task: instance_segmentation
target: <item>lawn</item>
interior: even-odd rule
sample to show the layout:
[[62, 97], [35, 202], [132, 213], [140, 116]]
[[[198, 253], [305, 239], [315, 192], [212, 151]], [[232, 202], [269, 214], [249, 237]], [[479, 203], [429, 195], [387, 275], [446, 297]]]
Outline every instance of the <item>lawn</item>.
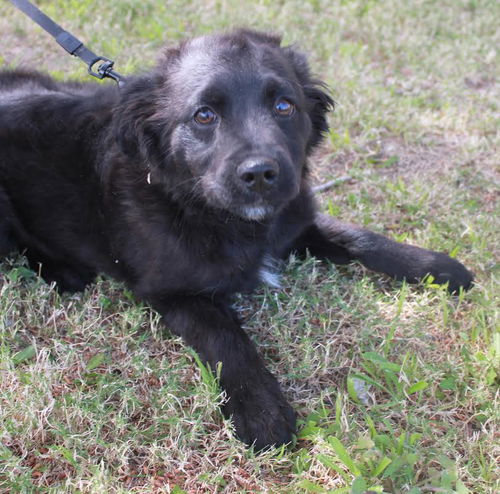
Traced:
[[[500, 6], [495, 0], [307, 0], [239, 2], [224, 0], [191, 1], [183, 0], [39, 0], [37, 4], [96, 51], [114, 59], [120, 73], [148, 70], [164, 44], [174, 44], [187, 37], [243, 25], [283, 33], [284, 43], [293, 43], [308, 53], [314, 72], [329, 84], [337, 106], [330, 118], [331, 130], [312, 163], [315, 184], [348, 177], [317, 196], [324, 211], [406, 242], [451, 253], [476, 273], [473, 290], [453, 297], [430, 281], [418, 287], [392, 281], [355, 264], [341, 267], [291, 259], [285, 268], [282, 290], [263, 288], [252, 296], [236, 300], [248, 330], [297, 411], [300, 425], [295, 445], [256, 455], [235, 438], [231, 425], [219, 412], [221, 397], [215, 378], [197, 363], [195, 355], [161, 325], [158, 315], [139, 303], [123, 286], [103, 277], [81, 294], [60, 294], [28, 270], [22, 256], [14, 256], [0, 263], [0, 493], [190, 493], [365, 493], [423, 493], [492, 494], [499, 492], [499, 396], [500, 338], [498, 318], [498, 266], [499, 256], [498, 59]], [[67, 55], [53, 40], [7, 2], [0, 2], [0, 66], [45, 69], [58, 78], [88, 80], [83, 64]]]

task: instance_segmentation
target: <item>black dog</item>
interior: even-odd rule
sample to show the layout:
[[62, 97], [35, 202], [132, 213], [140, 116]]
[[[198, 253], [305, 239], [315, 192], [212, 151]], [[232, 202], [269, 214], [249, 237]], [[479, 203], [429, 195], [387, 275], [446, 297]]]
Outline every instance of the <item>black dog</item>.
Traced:
[[49, 282], [55, 281], [62, 290], [82, 290], [100, 272], [122, 280], [164, 317], [166, 325], [193, 347], [213, 369], [222, 361], [221, 385], [229, 397], [223, 411], [233, 419], [238, 437], [257, 448], [289, 442], [295, 429], [295, 415], [229, 306], [234, 293], [251, 290], [262, 280], [273, 281], [272, 260], [285, 257], [292, 251], [310, 254], [342, 264], [357, 259], [369, 268], [415, 283], [430, 273], [438, 283], [447, 283], [451, 292], [471, 286], [473, 276], [458, 262], [445, 255], [402, 244], [318, 213], [308, 183], [307, 158], [327, 129], [326, 114], [333, 104], [322, 83], [311, 78], [305, 58], [290, 47], [282, 48], [278, 37], [244, 30], [194, 39], [168, 51], [153, 72], [130, 79], [124, 89], [90, 84], [58, 83], [41, 74], [10, 70], [0, 74], [0, 256], [17, 249], [24, 251], [31, 265]]

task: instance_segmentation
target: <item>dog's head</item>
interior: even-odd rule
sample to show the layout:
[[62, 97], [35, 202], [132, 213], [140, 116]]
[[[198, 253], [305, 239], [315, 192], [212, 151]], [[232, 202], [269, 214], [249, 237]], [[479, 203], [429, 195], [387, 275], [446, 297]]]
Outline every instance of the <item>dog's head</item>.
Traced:
[[311, 78], [306, 59], [291, 47], [280, 47], [280, 38], [256, 32], [240, 30], [233, 33], [196, 38], [166, 52], [156, 71], [156, 76], [148, 80], [155, 89], [148, 94], [145, 88], [130, 89], [130, 101], [139, 109], [137, 99], [145, 98], [140, 110], [145, 117], [141, 123], [133, 122], [133, 132], [127, 132], [123, 125], [138, 112], [131, 111], [123, 120], [120, 130], [123, 148], [130, 153], [141, 153], [152, 165], [152, 180], [163, 185], [171, 191], [248, 220], [261, 220], [271, 217], [298, 194], [306, 169], [306, 158], [327, 128], [325, 113], [334, 105], [332, 99], [324, 92], [322, 83]]

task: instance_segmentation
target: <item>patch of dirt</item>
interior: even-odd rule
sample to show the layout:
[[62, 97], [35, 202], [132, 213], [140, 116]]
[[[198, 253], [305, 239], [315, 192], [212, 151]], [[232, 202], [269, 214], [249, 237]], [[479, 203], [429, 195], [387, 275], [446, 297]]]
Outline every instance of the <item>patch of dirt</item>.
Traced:
[[496, 80], [494, 77], [486, 75], [482, 75], [480, 76], [473, 76], [464, 78], [464, 83], [467, 88], [476, 90], [489, 89], [496, 85]]
[[420, 143], [409, 145], [400, 137], [388, 137], [369, 143], [365, 151], [365, 159], [367, 163], [384, 175], [396, 176], [447, 174], [453, 166], [458, 147], [454, 144], [443, 140], [437, 136], [429, 135], [424, 137]]
[[[461, 143], [463, 139], [459, 136], [447, 139], [440, 135], [434, 134], [428, 134], [421, 137], [420, 142], [409, 144], [401, 136], [388, 136], [370, 142], [362, 148], [354, 150], [343, 150], [332, 155], [331, 151], [324, 148], [311, 159], [312, 167], [311, 177], [314, 185], [321, 184], [332, 178], [349, 176], [353, 166], [366, 168], [367, 174], [375, 173], [393, 180], [401, 177], [412, 178], [421, 177], [431, 180], [446, 176], [450, 176], [452, 171], [459, 163], [463, 162], [463, 149]], [[493, 165], [494, 158], [487, 153], [479, 153], [464, 166], [480, 167], [482, 173], [490, 178], [493, 184], [500, 182], [500, 170]]]
[[364, 148], [353, 151], [341, 151], [331, 156], [320, 155], [318, 162], [313, 165], [312, 177], [315, 182], [320, 183], [330, 176], [336, 177], [348, 174], [354, 164], [360, 164], [381, 174], [391, 177], [419, 175], [440, 175], [447, 174], [454, 165], [457, 152], [457, 145], [443, 140], [438, 136], [429, 135], [423, 138], [421, 143], [408, 145], [402, 137], [396, 136], [390, 136], [369, 142]]

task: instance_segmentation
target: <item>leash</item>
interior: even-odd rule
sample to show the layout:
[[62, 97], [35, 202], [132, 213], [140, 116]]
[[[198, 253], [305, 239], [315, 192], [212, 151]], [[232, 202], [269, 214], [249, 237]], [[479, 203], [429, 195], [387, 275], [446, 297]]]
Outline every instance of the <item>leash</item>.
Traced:
[[125, 83], [125, 78], [113, 69], [114, 61], [102, 56], [97, 55], [89, 49], [78, 39], [70, 33], [66, 31], [49, 17], [27, 0], [9, 0], [13, 5], [23, 12], [47, 32], [54, 37], [56, 42], [70, 54], [79, 58], [86, 64], [90, 75], [99, 79], [110, 78], [116, 81], [121, 88]]

